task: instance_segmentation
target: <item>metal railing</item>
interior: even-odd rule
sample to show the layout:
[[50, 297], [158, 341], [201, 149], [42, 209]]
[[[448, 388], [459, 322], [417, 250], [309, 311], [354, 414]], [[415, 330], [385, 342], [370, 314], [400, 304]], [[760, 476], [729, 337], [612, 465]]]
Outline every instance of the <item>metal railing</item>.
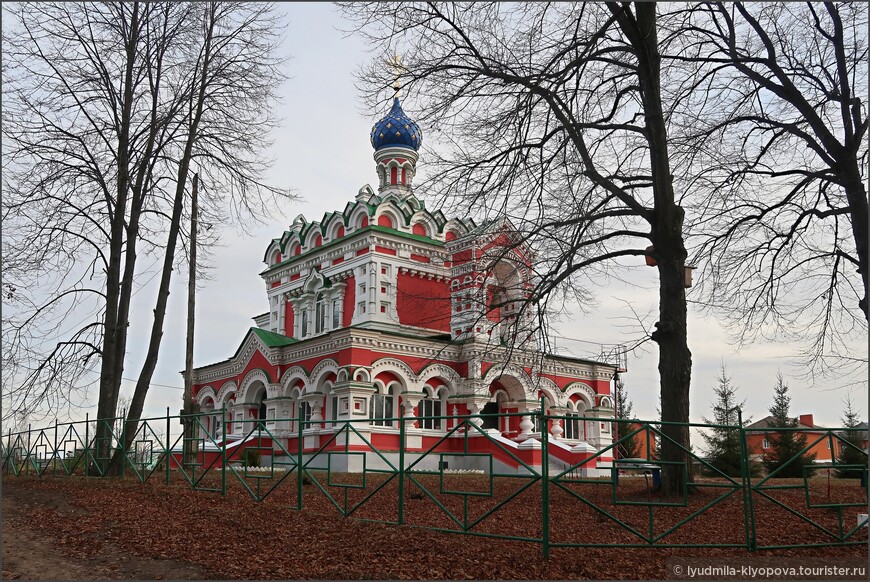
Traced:
[[[220, 426], [227, 435], [230, 421], [234, 440], [210, 435], [205, 418], [215, 412], [142, 419], [133, 438], [126, 438], [124, 418], [72, 422], [7, 434], [1, 441], [0, 469], [6, 476], [67, 477], [108, 477], [111, 460], [121, 458], [113, 473], [144, 483], [157, 474], [170, 484], [227, 495], [228, 491], [246, 491], [257, 503], [273, 495], [293, 510], [336, 511], [344, 517], [479, 536], [539, 543], [546, 557], [552, 548], [593, 547], [734, 547], [748, 550], [867, 544], [867, 526], [854, 519], [867, 505], [867, 452], [847, 437], [851, 429], [747, 429], [740, 424], [734, 426], [633, 420], [608, 421], [583, 417], [579, 420], [632, 427], [595, 451], [552, 438], [552, 427], [578, 417], [546, 414], [541, 409], [533, 412], [430, 417], [446, 429], [440, 432], [413, 428], [414, 418], [390, 418], [393, 428], [373, 427], [371, 419], [307, 420], [302, 417], [264, 422], [259, 419], [230, 420], [223, 410]], [[802, 462], [803, 455], [825, 442], [833, 453], [839, 448], [851, 448], [858, 461], [845, 466], [837, 461], [803, 467], [800, 479], [779, 479], [780, 468], [763, 477], [754, 477], [748, 437], [756, 433], [781, 434], [791, 432], [816, 434], [785, 464]], [[657, 460], [656, 443], [670, 440], [668, 426], [736, 431], [740, 442], [739, 471], [727, 472], [675, 442], [682, 461]], [[536, 416], [541, 438], [515, 442], [497, 430], [483, 428], [484, 420], [499, 417], [498, 426], [508, 426], [520, 417]], [[642, 438], [644, 460], [620, 463], [616, 453], [619, 445]], [[679, 493], [667, 496], [649, 482], [663, 472], [680, 476]], [[862, 486], [831, 486], [830, 471], [851, 471], [862, 478]], [[195, 437], [170, 434], [179, 421], [193, 425]], [[585, 519], [595, 523], [596, 539], [581, 537], [588, 529], [575, 526]], [[292, 420], [296, 430], [276, 436], [271, 427]], [[733, 529], [733, 515], [742, 515], [741, 529]], [[802, 530], [803, 540], [795, 543], [789, 535]], [[810, 477], [813, 471], [827, 472], [828, 479]], [[99, 426], [104, 437], [109, 443], [96, 441]], [[385, 497], [388, 502], [369, 504], [369, 500]], [[711, 527], [724, 517], [725, 527]]]

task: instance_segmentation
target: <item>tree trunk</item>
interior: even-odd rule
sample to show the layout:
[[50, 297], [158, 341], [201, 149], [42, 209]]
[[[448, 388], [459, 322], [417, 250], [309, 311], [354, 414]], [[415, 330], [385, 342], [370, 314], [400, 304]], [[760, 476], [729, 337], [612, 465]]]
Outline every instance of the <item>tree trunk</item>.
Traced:
[[[659, 344], [659, 365], [662, 420], [666, 422], [689, 423], [689, 396], [691, 373], [691, 355], [687, 341], [687, 308], [684, 283], [686, 251], [682, 234], [684, 211], [676, 203], [669, 163], [666, 128], [661, 102], [660, 79], [660, 58], [658, 47], [656, 24], [656, 5], [652, 3], [636, 3], [637, 33], [629, 36], [636, 49], [639, 63], [638, 70], [653, 180], [654, 216], [651, 235], [659, 276], [659, 322], [651, 338]], [[681, 495], [685, 487], [685, 476], [691, 474], [691, 465], [687, 451], [690, 446], [689, 427], [685, 424], [672, 425], [664, 424], [662, 428], [662, 484], [663, 494], [670, 496]]]
[[129, 187], [129, 139], [133, 100], [133, 71], [136, 60], [139, 26], [139, 3], [134, 1], [132, 8], [130, 35], [125, 46], [126, 62], [122, 111], [119, 123], [117, 155], [118, 160], [117, 195], [111, 220], [110, 253], [106, 286], [106, 307], [96, 428], [95, 433], [96, 463], [102, 472], [106, 470], [109, 461], [112, 435], [112, 420], [115, 416], [123, 368], [123, 353], [118, 354], [118, 345], [126, 331], [126, 322], [119, 321], [119, 308], [121, 268], [127, 200]]
[[[182, 157], [179, 161], [175, 196], [163, 266], [147, 355], [138, 379], [130, 405], [125, 428], [125, 449], [130, 447], [137, 432], [145, 400], [156, 365], [162, 337], [175, 253], [180, 226], [186, 182], [205, 102], [207, 83], [210, 72], [210, 61], [212, 54], [212, 36], [216, 19], [215, 4], [211, 3], [207, 10], [206, 35], [203, 53], [203, 63], [198, 82], [194, 112], [188, 128], [188, 133]], [[119, 454], [112, 459], [113, 470], [119, 471], [123, 460]]]
[[870, 215], [868, 215], [868, 197], [856, 161], [851, 160], [843, 166], [844, 188], [850, 208], [852, 232], [856, 246], [856, 253], [859, 264], [857, 269], [862, 278], [864, 294], [859, 301], [859, 306], [865, 316], [866, 320], [870, 321], [868, 314], [868, 272], [870, 268], [868, 264], [868, 229], [870, 225]]
[[[184, 188], [188, 171], [187, 159], [183, 159], [179, 166], [179, 175], [162, 271], [147, 355], [132, 397], [125, 426], [125, 451], [131, 446], [137, 432], [145, 399], [157, 362], [162, 336], [174, 260], [174, 256], [179, 233], [184, 195]], [[124, 456], [117, 453], [112, 460], [112, 474], [120, 474]]]

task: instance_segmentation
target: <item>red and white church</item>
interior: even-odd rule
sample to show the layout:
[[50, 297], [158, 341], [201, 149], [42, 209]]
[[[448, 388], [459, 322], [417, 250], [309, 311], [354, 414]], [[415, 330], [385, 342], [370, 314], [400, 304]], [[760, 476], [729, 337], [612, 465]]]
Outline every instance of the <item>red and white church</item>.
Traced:
[[[527, 301], [533, 252], [520, 241], [507, 220], [476, 225], [471, 219], [448, 218], [415, 196], [413, 185], [422, 133], [395, 98], [390, 112], [373, 127], [371, 137], [379, 185], [377, 193], [368, 184], [342, 209], [311, 223], [300, 214], [280, 238], [272, 240], [265, 252], [264, 280], [269, 310], [258, 316], [232, 358], [194, 369], [193, 398], [201, 413], [209, 414], [202, 423], [211, 439], [238, 448], [258, 418], [285, 451], [298, 451], [299, 417], [312, 421], [302, 432], [304, 452], [345, 445], [333, 437], [346, 420], [359, 420], [353, 428], [380, 452], [399, 448], [399, 421], [404, 424], [406, 451], [424, 451], [437, 444], [449, 451], [451, 440], [442, 438], [467, 415], [483, 415], [472, 420], [481, 430], [479, 447], [515, 451], [516, 458], [540, 459], [541, 431], [548, 430], [550, 458], [572, 465], [612, 444], [612, 380], [622, 365], [542, 353], [534, 331], [535, 314]], [[540, 426], [534, 413], [544, 398], [547, 413], [569, 417]], [[510, 454], [496, 456], [501, 471], [516, 469]], [[608, 450], [597, 459], [605, 465], [613, 458]], [[591, 467], [583, 472], [592, 476], [598, 471]], [[506, 418], [494, 413], [517, 413]]]

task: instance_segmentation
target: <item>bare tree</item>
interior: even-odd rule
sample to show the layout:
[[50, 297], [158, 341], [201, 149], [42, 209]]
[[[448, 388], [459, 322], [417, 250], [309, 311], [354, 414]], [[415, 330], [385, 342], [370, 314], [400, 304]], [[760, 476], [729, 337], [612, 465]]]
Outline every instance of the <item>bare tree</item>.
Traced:
[[864, 344], [867, 332], [868, 246], [868, 202], [865, 184], [868, 159], [867, 136], [867, 3], [702, 3], [683, 10], [669, 36], [666, 64], [688, 73], [686, 80], [695, 86], [674, 117], [673, 150], [692, 175], [690, 188], [710, 193], [699, 206], [693, 253], [701, 270], [701, 299], [716, 313], [724, 315], [743, 343], [770, 336], [809, 342], [806, 352], [810, 373], [834, 371], [842, 379], [850, 369], [866, 382], [866, 358], [855, 353], [854, 346]]
[[[539, 302], [583, 281], [595, 285], [603, 277], [648, 255], [656, 261], [660, 280], [659, 321], [651, 338], [659, 344], [659, 366], [664, 422], [663, 461], [686, 463], [689, 440], [688, 422], [691, 355], [687, 345], [683, 213], [676, 194], [669, 164], [667, 126], [661, 95], [661, 75], [655, 4], [447, 4], [430, 2], [417, 4], [351, 4], [344, 6], [383, 57], [400, 51], [406, 60], [401, 79], [418, 120], [446, 143], [444, 156], [428, 151], [437, 168], [428, 189], [450, 196], [461, 210], [487, 221], [499, 216], [509, 216], [525, 243], [537, 249], [535, 288], [527, 291], [531, 300]], [[379, 62], [362, 73], [364, 92], [375, 102], [393, 79]], [[662, 477], [667, 492], [681, 491], [682, 475], [676, 464], [668, 464]]]
[[[211, 186], [202, 204], [210, 223], [243, 221], [263, 211], [282, 191], [265, 185], [258, 179], [267, 162], [260, 155], [275, 119], [270, 112], [281, 78], [274, 52], [279, 37], [269, 5], [238, 3], [134, 3], [22, 4], [13, 8], [14, 24], [6, 54], [11, 63], [4, 72], [8, 114], [4, 121], [7, 196], [3, 201], [4, 263], [12, 266], [4, 291], [16, 309], [4, 327], [4, 360], [20, 365], [17, 374], [3, 379], [17, 383], [12, 410], [56, 403], [66, 398], [70, 379], [83, 384], [99, 362], [98, 418], [114, 417], [125, 358], [131, 300], [144, 274], [136, 259], [144, 253], [163, 265], [150, 349], [131, 403], [130, 419], [139, 417], [157, 359], [172, 270], [192, 163]], [[198, 243], [211, 243], [218, 234], [217, 228]], [[107, 447], [109, 435], [98, 435], [98, 445]]]

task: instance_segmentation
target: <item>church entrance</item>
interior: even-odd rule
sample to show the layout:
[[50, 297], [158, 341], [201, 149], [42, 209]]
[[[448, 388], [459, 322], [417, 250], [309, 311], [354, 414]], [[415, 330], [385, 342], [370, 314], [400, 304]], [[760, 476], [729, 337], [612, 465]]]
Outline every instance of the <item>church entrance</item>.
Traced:
[[495, 402], [488, 402], [481, 411], [481, 414], [483, 418], [482, 427], [484, 429], [499, 429], [499, 418], [497, 415], [499, 411], [499, 405]]

